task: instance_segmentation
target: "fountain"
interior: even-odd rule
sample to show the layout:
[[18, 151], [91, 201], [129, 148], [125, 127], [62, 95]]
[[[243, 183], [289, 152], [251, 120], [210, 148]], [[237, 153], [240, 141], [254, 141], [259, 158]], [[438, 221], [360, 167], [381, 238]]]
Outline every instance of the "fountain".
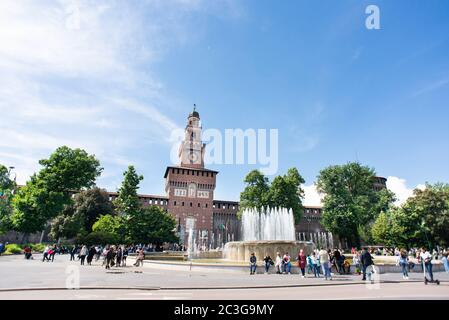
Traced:
[[302, 248], [308, 255], [313, 249], [313, 243], [304, 241], [296, 241], [295, 236], [294, 219], [292, 210], [283, 208], [268, 208], [260, 212], [254, 209], [245, 209], [242, 215], [242, 229], [243, 241], [235, 241], [226, 243], [224, 250], [224, 255], [225, 259], [236, 261], [247, 261], [253, 251], [258, 259], [262, 260], [264, 256], [269, 255], [275, 259], [277, 251], [283, 255], [287, 251], [291, 256], [295, 256]]

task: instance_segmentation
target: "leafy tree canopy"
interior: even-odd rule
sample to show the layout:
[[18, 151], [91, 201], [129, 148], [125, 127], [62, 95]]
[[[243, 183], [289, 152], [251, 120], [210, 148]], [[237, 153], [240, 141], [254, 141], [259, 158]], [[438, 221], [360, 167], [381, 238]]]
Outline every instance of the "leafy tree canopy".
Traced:
[[130, 215], [137, 214], [140, 209], [141, 205], [138, 196], [137, 192], [140, 181], [144, 179], [142, 175], [138, 175], [134, 167], [132, 165], [123, 173], [124, 179], [121, 186], [118, 191], [119, 196], [115, 199], [114, 204], [116, 210], [119, 215]]
[[299, 222], [302, 212], [302, 199], [304, 196], [304, 192], [300, 185], [305, 182], [304, 180], [296, 168], [290, 168], [285, 176], [276, 176], [270, 184], [269, 179], [263, 175], [260, 171], [256, 170], [251, 171], [246, 177], [244, 181], [246, 185], [240, 196], [240, 210], [242, 211], [247, 208], [256, 208], [260, 210], [265, 207], [278, 207], [291, 208], [295, 217], [296, 222]]

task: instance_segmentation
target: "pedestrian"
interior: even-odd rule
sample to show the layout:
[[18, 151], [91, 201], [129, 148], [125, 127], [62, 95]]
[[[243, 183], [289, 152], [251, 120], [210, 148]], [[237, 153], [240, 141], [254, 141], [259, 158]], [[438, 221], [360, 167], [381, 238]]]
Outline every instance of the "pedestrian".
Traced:
[[424, 263], [425, 268], [430, 277], [430, 281], [433, 282], [432, 260], [432, 256], [429, 251], [425, 248], [422, 248], [421, 255], [420, 254], [421, 259], [421, 263]]
[[407, 252], [405, 249], [402, 249], [398, 258], [399, 264], [400, 265], [402, 269], [402, 273], [403, 279], [409, 279], [408, 274], [408, 270], [409, 260]]
[[133, 265], [137, 267], [141, 265], [143, 266], [143, 261], [145, 257], [144, 251], [143, 247], [142, 249], [137, 250], [136, 254], [137, 254], [136, 261], [137, 262]]
[[271, 255], [268, 255], [264, 257], [265, 269], [265, 273], [268, 274], [269, 272], [269, 270], [270, 266], [274, 264], [274, 263], [271, 257], [269, 256]]
[[298, 266], [301, 272], [301, 277], [304, 278], [305, 278], [305, 274], [306, 260], [307, 258], [305, 254], [303, 249], [302, 248], [298, 254], [297, 260], [298, 262]]
[[5, 250], [5, 246], [1, 241], [0, 244], [0, 257]]
[[122, 256], [122, 250], [120, 246], [119, 246], [117, 250], [116, 257], [116, 263], [117, 267], [120, 267], [121, 266]]
[[75, 260], [75, 256], [77, 249], [76, 245], [73, 245], [72, 249], [70, 251], [70, 261], [74, 261]]
[[355, 269], [355, 273], [359, 275], [361, 274], [360, 261], [360, 255], [358, 251], [356, 251], [353, 257], [353, 264]]
[[91, 265], [91, 263], [95, 254], [96, 254], [96, 250], [94, 246], [91, 246], [91, 247], [88, 252], [87, 258], [86, 261], [87, 259], [87, 264], [90, 265]]
[[[373, 265], [373, 259], [367, 248], [365, 248], [360, 258], [362, 267], [363, 276], [362, 280], [366, 282], [367, 268]], [[368, 272], [368, 277], [371, 282], [371, 272]]]
[[444, 252], [443, 254], [442, 261], [446, 272], [449, 273], [449, 265], [448, 256], [448, 252]]
[[279, 252], [277, 252], [276, 260], [275, 265], [276, 273], [278, 274], [282, 274], [283, 271], [282, 266], [282, 258]]
[[81, 263], [81, 265], [84, 265], [84, 262], [86, 257], [88, 253], [88, 250], [86, 245], [83, 245], [80, 251], [79, 256]]
[[313, 265], [311, 255], [310, 253], [307, 257], [307, 274], [313, 273]]
[[43, 253], [43, 257], [42, 262], [46, 261], [44, 260], [50, 261], [49, 256], [50, 247], [47, 245], [44, 249]]
[[335, 249], [333, 254], [334, 262], [337, 271], [340, 275], [342, 273], [341, 262], [341, 255], [339, 250], [337, 249]]
[[287, 274], [291, 274], [291, 258], [288, 252], [287, 251], [284, 255], [283, 259], [284, 269], [284, 273]]
[[106, 265], [105, 267], [106, 269], [110, 269], [111, 264], [113, 259], [113, 248], [112, 246], [108, 248], [105, 256]]
[[330, 257], [328, 252], [322, 248], [320, 249], [318, 256], [319, 258], [322, 266], [325, 279], [326, 280], [330, 279], [331, 281], [332, 279], [332, 278], [330, 270], [331, 266], [330, 265]]
[[314, 252], [312, 252], [311, 257], [312, 268], [314, 275], [315, 279], [316, 277], [320, 278], [317, 265], [317, 260], [316, 253]]
[[126, 260], [128, 255], [129, 249], [126, 247], [124, 247], [123, 251], [122, 262], [122, 266], [124, 266], [125, 268], [126, 264]]
[[252, 254], [251, 252], [250, 261], [250, 275], [254, 275], [256, 273], [257, 265], [257, 259], [254, 252]]
[[49, 258], [51, 258], [51, 261], [54, 262], [54, 258], [57, 252], [58, 248], [57, 248], [56, 244], [54, 245], [53, 246], [49, 253]]

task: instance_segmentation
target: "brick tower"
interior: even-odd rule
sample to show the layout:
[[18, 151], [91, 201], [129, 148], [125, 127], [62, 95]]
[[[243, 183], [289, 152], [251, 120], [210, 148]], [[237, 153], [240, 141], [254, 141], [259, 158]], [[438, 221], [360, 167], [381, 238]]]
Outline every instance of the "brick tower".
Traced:
[[205, 145], [201, 139], [201, 132], [200, 117], [195, 107], [193, 112], [189, 114], [187, 124], [185, 130], [185, 136], [179, 150], [179, 166], [168, 166], [165, 173], [166, 184], [165, 189], [168, 199], [167, 211], [174, 216], [177, 222], [181, 243], [187, 244], [187, 240], [189, 235], [189, 230], [193, 231], [193, 237], [198, 245], [204, 248], [208, 247], [212, 240], [213, 218], [213, 202], [217, 171], [209, 170], [204, 167], [204, 159]]

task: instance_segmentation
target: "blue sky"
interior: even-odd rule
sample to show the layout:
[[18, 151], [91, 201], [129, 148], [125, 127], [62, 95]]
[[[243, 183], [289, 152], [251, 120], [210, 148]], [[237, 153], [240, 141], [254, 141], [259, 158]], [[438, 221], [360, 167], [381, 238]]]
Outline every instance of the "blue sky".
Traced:
[[[98, 156], [105, 169], [97, 184], [110, 190], [117, 190], [127, 164], [134, 164], [145, 177], [141, 185], [141, 193], [163, 194], [165, 167], [170, 164], [170, 131], [185, 125], [187, 115], [195, 102], [201, 115], [203, 128], [279, 129], [279, 175], [295, 165], [305, 179], [309, 197], [315, 202], [312, 185], [322, 167], [356, 160], [375, 168], [378, 174], [390, 178], [390, 188], [403, 198], [409, 195], [413, 188], [426, 182], [449, 181], [449, 2], [439, 1], [255, 1], [150, 0], [146, 1], [6, 1], [0, 4], [0, 163], [15, 166], [19, 182], [23, 182], [39, 168], [37, 160], [48, 156], [58, 145], [81, 147]], [[212, 165], [219, 172], [215, 199], [238, 200], [245, 174], [258, 165]], [[381, 30], [365, 29], [366, 8], [370, 3], [380, 7]]]

